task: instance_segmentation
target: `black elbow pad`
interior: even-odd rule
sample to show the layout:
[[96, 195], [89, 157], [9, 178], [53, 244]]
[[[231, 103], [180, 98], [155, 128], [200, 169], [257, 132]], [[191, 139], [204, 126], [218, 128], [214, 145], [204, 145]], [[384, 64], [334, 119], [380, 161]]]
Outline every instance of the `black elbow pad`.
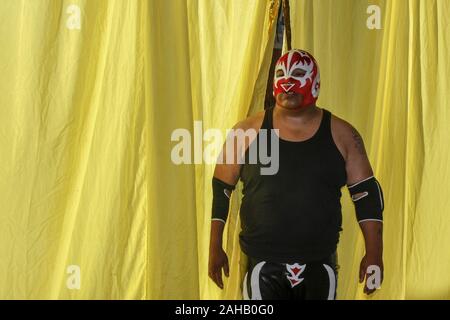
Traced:
[[355, 206], [356, 214], [358, 222], [369, 220], [382, 221], [383, 219], [382, 213], [384, 209], [384, 199], [382, 189], [379, 183], [373, 176], [347, 187], [348, 188]]
[[225, 223], [227, 219], [229, 208], [229, 204], [232, 191], [235, 189], [235, 186], [232, 186], [214, 177], [213, 176], [212, 183], [213, 191], [212, 214], [212, 220], [219, 220]]

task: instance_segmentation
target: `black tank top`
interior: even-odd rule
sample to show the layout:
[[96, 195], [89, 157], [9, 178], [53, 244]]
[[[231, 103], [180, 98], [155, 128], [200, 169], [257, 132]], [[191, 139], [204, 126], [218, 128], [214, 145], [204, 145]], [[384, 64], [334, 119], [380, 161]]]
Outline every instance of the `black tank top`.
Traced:
[[[242, 250], [250, 257], [276, 262], [310, 262], [322, 259], [336, 252], [342, 220], [340, 198], [341, 188], [346, 182], [345, 162], [334, 142], [331, 132], [331, 113], [324, 108], [320, 127], [310, 139], [300, 142], [295, 142], [279, 139], [279, 171], [274, 175], [261, 175], [260, 167], [270, 167], [259, 162], [249, 165], [249, 147], [246, 152], [245, 161], [241, 168], [241, 179], [243, 183], [243, 197], [240, 210], [241, 224], [240, 242]], [[266, 111], [261, 129], [273, 129], [273, 107]], [[252, 143], [259, 143], [260, 133]], [[267, 141], [270, 151], [270, 130]]]

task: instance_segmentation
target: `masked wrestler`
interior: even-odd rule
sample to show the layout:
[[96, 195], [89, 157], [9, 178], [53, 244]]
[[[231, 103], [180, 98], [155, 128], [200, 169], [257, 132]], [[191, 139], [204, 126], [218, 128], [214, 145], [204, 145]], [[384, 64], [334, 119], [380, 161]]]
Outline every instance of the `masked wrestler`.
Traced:
[[[248, 139], [234, 148], [224, 148], [223, 153], [233, 152], [244, 154], [245, 161], [222, 162], [216, 165], [212, 183], [213, 197], [209, 266], [209, 276], [219, 287], [223, 288], [222, 271], [227, 277], [229, 273], [228, 259], [222, 247], [222, 236], [228, 213], [230, 196], [239, 178], [243, 183], [243, 196], [240, 212], [242, 230], [240, 234], [240, 247], [249, 258], [248, 271], [243, 282], [243, 297], [249, 299], [336, 299], [337, 269], [336, 252], [342, 221], [340, 198], [342, 187], [346, 185], [354, 202], [356, 217], [365, 239], [365, 254], [360, 263], [359, 282], [365, 282], [364, 292], [371, 295], [382, 280], [383, 274], [382, 245], [382, 228], [383, 196], [380, 184], [374, 176], [361, 136], [353, 126], [316, 105], [320, 87], [320, 77], [318, 65], [313, 56], [307, 52], [294, 49], [281, 56], [276, 65], [273, 86], [276, 105], [237, 124], [234, 128], [244, 131], [253, 130], [259, 133], [252, 139]], [[268, 176], [261, 173], [266, 164], [262, 161], [249, 162], [249, 149], [254, 145], [272, 150], [279, 162], [277, 172]], [[277, 134], [278, 148], [273, 148], [271, 139], [259, 139], [263, 130]], [[377, 283], [368, 283], [372, 275], [379, 278]], [[237, 155], [230, 158], [238, 160]]]

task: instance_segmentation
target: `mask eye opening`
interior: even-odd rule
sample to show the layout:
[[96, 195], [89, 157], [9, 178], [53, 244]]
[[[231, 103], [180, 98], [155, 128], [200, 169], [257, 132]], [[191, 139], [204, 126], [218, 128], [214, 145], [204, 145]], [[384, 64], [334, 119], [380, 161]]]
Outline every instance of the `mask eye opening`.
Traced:
[[295, 77], [304, 77], [306, 74], [306, 70], [300, 68], [296, 68], [296, 69], [292, 71], [292, 75]]
[[280, 69], [279, 69], [275, 71], [275, 76], [278, 77], [283, 77], [284, 75], [284, 71]]

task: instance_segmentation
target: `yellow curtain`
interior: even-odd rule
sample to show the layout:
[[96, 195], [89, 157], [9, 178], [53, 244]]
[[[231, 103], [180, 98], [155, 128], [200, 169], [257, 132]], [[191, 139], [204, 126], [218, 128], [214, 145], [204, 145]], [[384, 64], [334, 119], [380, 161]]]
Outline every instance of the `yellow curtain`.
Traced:
[[144, 96], [144, 41], [148, 32], [145, 27], [147, 17], [143, 1], [23, 1], [7, 0], [1, 2], [0, 97], [0, 211], [0, 297], [14, 299], [81, 299], [138, 298], [146, 296], [147, 265], [149, 259], [146, 244], [148, 229], [147, 176], [146, 162], [148, 149], [146, 112]]
[[[250, 109], [262, 104], [272, 48], [273, 30], [270, 22], [276, 12], [276, 1], [124, 0], [43, 0], [35, 1], [3, 0], [0, 4], [0, 159], [0, 297], [14, 299], [179, 299], [220, 298], [222, 294], [209, 280], [207, 274], [212, 165], [175, 165], [171, 160], [171, 134], [175, 129], [186, 128], [192, 132], [194, 120], [203, 121], [203, 128], [227, 128], [246, 116]], [[229, 295], [236, 295], [240, 288], [239, 280], [230, 281], [226, 287]], [[238, 226], [231, 226], [229, 234], [237, 234]], [[234, 268], [232, 280], [241, 276]], [[239, 261], [239, 251], [234, 250], [235, 261]]]
[[[383, 185], [386, 202], [384, 232], [385, 281], [381, 288], [372, 299], [450, 299], [450, 255], [449, 251], [450, 229], [449, 199], [446, 195], [450, 187], [450, 138], [449, 65], [450, 51], [449, 20], [450, 2], [446, 0], [369, 0], [339, 0], [299, 0], [291, 2], [293, 46], [311, 51], [318, 60], [321, 70], [321, 93], [318, 104], [351, 122], [362, 133], [376, 175]], [[359, 263], [364, 251], [363, 240], [355, 220], [353, 207], [346, 192], [343, 197], [344, 230], [339, 249], [340, 270], [338, 289], [338, 299], [365, 299], [361, 285], [357, 285]], [[380, 29], [367, 27], [373, 25], [379, 8]]]
[[[149, 20], [154, 28], [150, 34], [149, 59], [151, 95], [150, 118], [150, 146], [149, 191], [150, 215], [148, 281], [148, 298], [199, 298], [216, 299], [224, 297], [232, 298], [240, 296], [241, 268], [231, 268], [231, 276], [224, 291], [219, 290], [208, 277], [209, 239], [212, 195], [211, 182], [214, 166], [203, 162], [193, 165], [176, 166], [171, 162], [170, 155], [175, 143], [170, 142], [171, 132], [178, 128], [185, 128], [195, 135], [194, 121], [201, 121], [203, 131], [213, 128], [230, 128], [237, 122], [246, 117], [250, 109], [263, 106], [263, 102], [274, 33], [271, 17], [276, 13], [276, 1], [197, 1], [154, 1]], [[239, 265], [242, 258], [235, 240], [240, 227], [234, 213], [223, 241], [233, 265]]]
[[[278, 1], [224, 1], [191, 1], [189, 9], [190, 26], [189, 41], [191, 52], [191, 66], [195, 66], [195, 70], [191, 70], [192, 100], [193, 112], [192, 116], [194, 120], [201, 120], [205, 131], [211, 128], [229, 129], [254, 110], [261, 110], [263, 106], [267, 80], [272, 53], [278, 7]], [[198, 245], [198, 269], [200, 280], [200, 298], [209, 299], [227, 298], [232, 299], [241, 297], [241, 281], [246, 261], [240, 250], [238, 242], [239, 225], [238, 212], [240, 200], [239, 191], [234, 193], [230, 216], [224, 236], [224, 246], [231, 263], [230, 279], [225, 280], [225, 289], [221, 292], [208, 276], [209, 243], [212, 195], [211, 182], [215, 164], [204, 164], [195, 166], [195, 196], [197, 217]], [[221, 150], [216, 148], [215, 155]]]

